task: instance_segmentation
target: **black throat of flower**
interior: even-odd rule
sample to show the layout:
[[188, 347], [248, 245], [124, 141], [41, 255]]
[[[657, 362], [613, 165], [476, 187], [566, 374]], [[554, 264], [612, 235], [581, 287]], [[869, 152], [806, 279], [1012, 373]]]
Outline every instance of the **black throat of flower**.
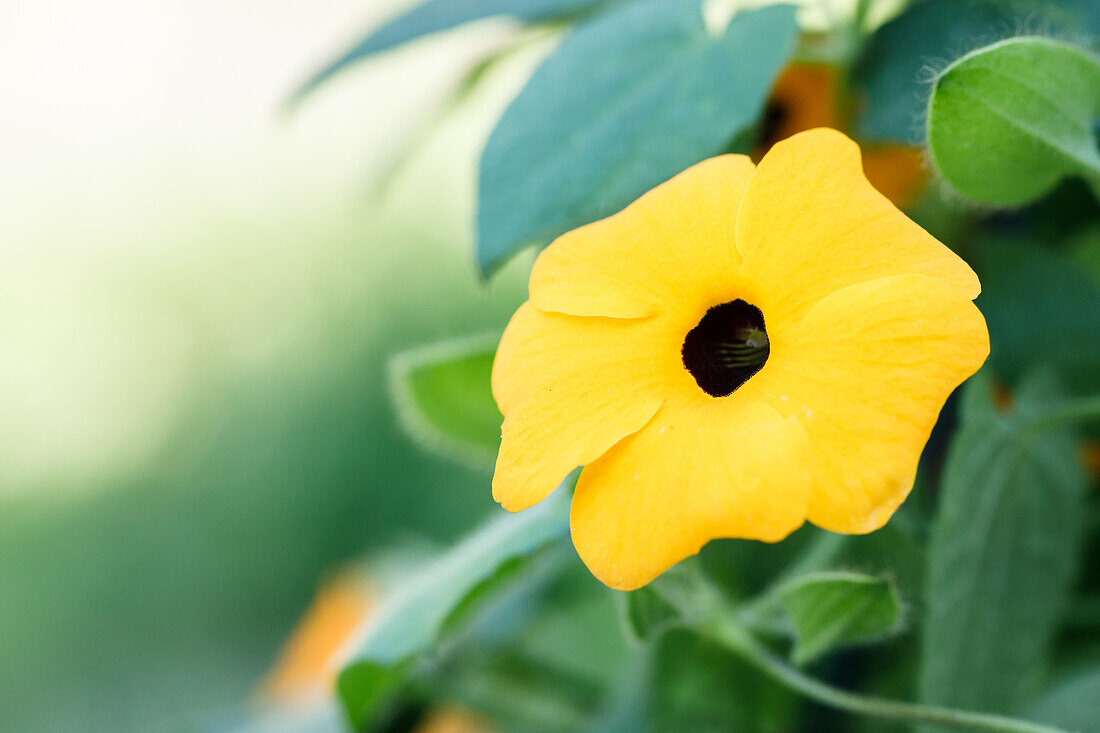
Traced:
[[699, 322], [686, 336], [682, 348], [683, 363], [703, 391], [714, 397], [725, 397], [733, 392], [761, 369], [769, 356], [770, 348], [762, 313], [757, 307], [739, 299], [710, 308]]

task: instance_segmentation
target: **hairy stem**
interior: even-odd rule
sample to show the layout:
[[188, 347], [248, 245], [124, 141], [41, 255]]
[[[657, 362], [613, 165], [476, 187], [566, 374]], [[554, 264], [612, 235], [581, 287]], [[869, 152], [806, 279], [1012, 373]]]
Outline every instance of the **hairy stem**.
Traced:
[[761, 644], [747, 631], [736, 623], [718, 622], [709, 628], [712, 638], [750, 664], [778, 682], [821, 704], [840, 710], [867, 716], [914, 723], [936, 724], [944, 726], [1002, 733], [1067, 733], [1060, 729], [1007, 717], [883, 699], [856, 694], [835, 687], [813, 678], [794, 668]]

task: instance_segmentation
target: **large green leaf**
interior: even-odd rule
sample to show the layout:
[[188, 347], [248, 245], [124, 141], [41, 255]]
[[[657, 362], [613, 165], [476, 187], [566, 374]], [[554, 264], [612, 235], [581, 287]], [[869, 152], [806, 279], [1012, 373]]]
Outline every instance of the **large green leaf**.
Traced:
[[483, 271], [490, 272], [522, 246], [545, 243], [565, 231], [616, 212], [644, 192], [696, 162], [720, 151], [738, 132], [755, 123], [772, 82], [791, 50], [797, 30], [791, 6], [775, 6], [737, 14], [724, 31], [710, 32], [704, 24], [700, 0], [645, 0], [625, 4], [577, 28], [535, 73], [505, 113], [489, 139], [481, 160], [478, 214], [478, 262]]
[[559, 490], [555, 495], [538, 506], [516, 515], [499, 518], [465, 540], [441, 558], [407, 581], [401, 592], [387, 603], [371, 621], [367, 631], [357, 643], [347, 666], [339, 677], [338, 686], [343, 703], [353, 723], [361, 728], [382, 713], [405, 682], [418, 657], [434, 647], [459, 612], [468, 616], [472, 606], [484, 601], [496, 576], [515, 578], [523, 571], [522, 560], [531, 557], [542, 548], [568, 534], [568, 492]]
[[984, 290], [977, 302], [986, 317], [991, 336], [991, 361], [999, 374], [1013, 381], [1025, 372], [1040, 365], [1052, 366], [1066, 385], [1077, 391], [1092, 392], [1100, 390], [1100, 339], [1096, 338], [1096, 324], [1100, 322], [1100, 286], [1068, 258], [1048, 248], [1022, 243], [991, 241], [983, 245], [975, 262]]
[[796, 642], [792, 652], [793, 661], [797, 664], [804, 664], [833, 649], [883, 637], [899, 628], [901, 620], [901, 605], [896, 589], [891, 579], [846, 572], [821, 572], [804, 575], [785, 585], [780, 593], [781, 602], [796, 630]]
[[928, 140], [935, 166], [947, 182], [960, 193], [982, 203], [1009, 205], [1028, 202], [1053, 188], [1065, 175], [1100, 176], [1100, 157], [1092, 127], [1100, 112], [1100, 61], [1074, 46], [1044, 38], [1026, 37], [1003, 41], [968, 54], [948, 67], [936, 80], [929, 106]]
[[329, 79], [358, 61], [429, 34], [449, 29], [473, 21], [491, 17], [504, 16], [531, 23], [550, 21], [575, 16], [609, 1], [607, 0], [428, 0], [374, 29], [314, 75], [295, 92], [290, 104], [296, 103]]
[[455, 340], [401, 353], [392, 359], [389, 366], [389, 376], [402, 425], [411, 435], [427, 447], [441, 450], [461, 459], [490, 465], [499, 445], [502, 417], [491, 395], [490, 376], [498, 336], [488, 336]]
[[912, 3], [906, 11], [877, 30], [865, 45], [854, 71], [854, 86], [863, 98], [856, 128], [861, 137], [878, 141], [899, 141], [921, 145], [926, 137], [924, 124], [934, 76], [929, 69], [942, 69], [947, 63], [974, 49], [1003, 39], [1007, 33], [1029, 28], [1076, 35], [1087, 22], [1083, 8], [1092, 0], [1059, 0], [1047, 2], [1040, 0], [925, 0]]
[[1100, 669], [1094, 668], [1061, 680], [1029, 707], [1026, 714], [1029, 719], [1068, 730], [1079, 731], [1083, 733], [1100, 733]]
[[1034, 429], [1034, 418], [1062, 400], [1060, 392], [1049, 378], [1032, 376], [1016, 391], [1014, 412], [1000, 414], [991, 401], [991, 379], [985, 371], [972, 381], [964, 394], [961, 426], [952, 443], [943, 476], [939, 510], [930, 539], [921, 675], [921, 697], [930, 702], [980, 711], [1013, 712], [1036, 691], [1047, 669], [1049, 648], [1074, 575], [1082, 528], [1085, 481], [1076, 458], [1076, 436], [1069, 428]]

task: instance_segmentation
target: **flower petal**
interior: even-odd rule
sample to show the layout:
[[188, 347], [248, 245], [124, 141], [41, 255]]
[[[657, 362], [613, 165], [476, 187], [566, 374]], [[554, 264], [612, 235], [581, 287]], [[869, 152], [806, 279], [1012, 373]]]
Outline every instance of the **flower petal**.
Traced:
[[596, 459], [618, 441], [643, 427], [663, 403], [661, 363], [668, 362], [651, 353], [657, 340], [652, 335], [654, 324], [646, 321], [580, 317], [542, 312], [527, 302], [516, 313], [506, 329], [495, 359], [492, 376], [493, 395], [505, 417], [493, 485], [494, 498], [510, 511], [517, 511], [541, 501], [575, 468]]
[[744, 155], [726, 155], [703, 161], [650, 191], [619, 213], [561, 236], [539, 255], [530, 278], [530, 301], [541, 310], [586, 315], [621, 317], [643, 317], [668, 310], [687, 295], [702, 295], [721, 283], [722, 276], [736, 272], [740, 260], [734, 242], [734, 225], [741, 198], [753, 172], [753, 163]]
[[807, 510], [809, 479], [805, 433], [795, 418], [785, 418], [765, 403], [710, 399], [705, 402], [686, 400], [667, 403], [642, 430], [620, 443], [582, 471], [571, 506], [572, 539], [580, 556], [595, 576], [610, 587], [625, 590], [640, 587], [677, 562], [698, 552], [708, 540], [721, 537], [739, 537], [778, 542], [803, 523]]
[[756, 303], [772, 322], [797, 320], [813, 305], [828, 294], [846, 286], [878, 278], [911, 273], [941, 279], [972, 300], [981, 290], [976, 276], [966, 263], [899, 211], [869, 184], [862, 169], [858, 145], [836, 130], [821, 128], [801, 133], [775, 145], [762, 160], [745, 192], [737, 221], [737, 248], [743, 259], [743, 276], [767, 285], [767, 302]]
[[847, 533], [866, 533], [882, 527], [911, 490], [921, 452], [949, 394], [980, 367], [989, 353], [988, 333], [981, 313], [966, 296], [944, 281], [918, 275], [903, 275], [857, 284], [830, 295], [815, 305], [796, 328], [774, 340], [768, 366], [774, 370], [773, 384], [785, 384], [786, 394], [770, 396], [779, 410], [802, 418], [809, 436], [814, 468], [814, 482], [810, 499], [809, 520], [825, 529]]

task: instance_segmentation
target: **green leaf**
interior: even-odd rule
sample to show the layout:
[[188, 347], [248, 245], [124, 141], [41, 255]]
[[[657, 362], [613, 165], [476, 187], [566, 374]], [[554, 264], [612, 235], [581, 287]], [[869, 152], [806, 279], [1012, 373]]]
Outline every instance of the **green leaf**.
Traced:
[[346, 715], [358, 726], [364, 726], [369, 722], [379, 721], [393, 716], [397, 710], [396, 698], [404, 685], [412, 663], [410, 659], [397, 664], [384, 664], [367, 661], [354, 663], [342, 670], [337, 681], [337, 694], [344, 703]]
[[492, 648], [486, 651], [474, 650], [452, 667], [440, 672], [439, 697], [486, 715], [503, 730], [534, 731], [541, 733], [571, 733], [578, 730], [598, 699], [599, 689], [589, 682], [543, 661], [515, 651]]
[[984, 289], [977, 303], [986, 318], [991, 337], [991, 362], [1000, 375], [1011, 381], [1042, 364], [1051, 366], [1070, 389], [1080, 392], [1100, 391], [1100, 339], [1096, 339], [1096, 324], [1100, 322], [1100, 286], [1068, 258], [1049, 248], [1013, 242], [990, 241], [983, 244], [974, 263]]
[[607, 0], [428, 0], [376, 28], [315, 74], [296, 91], [290, 101], [291, 106], [296, 104], [318, 87], [349, 66], [370, 56], [393, 48], [426, 35], [453, 28], [469, 22], [491, 17], [504, 16], [528, 23], [546, 22], [573, 17], [604, 4]]
[[1066, 678], [1056, 684], [1028, 708], [1026, 718], [1067, 730], [1079, 731], [1083, 733], [1100, 733], [1100, 669], [1094, 668]]
[[912, 3], [906, 11], [877, 30], [864, 47], [853, 72], [853, 85], [860, 92], [862, 112], [857, 121], [856, 130], [862, 138], [877, 141], [899, 141], [919, 145], [925, 142], [925, 121], [933, 76], [928, 69], [942, 69], [946, 63], [971, 50], [1003, 39], [1008, 32], [1030, 27], [1070, 35], [1079, 34], [1085, 25], [1078, 10], [1082, 0], [1047, 2], [1027, 0], [926, 0]]
[[[897, 513], [886, 526], [870, 534], [848, 537], [844, 549], [834, 566], [870, 575], [887, 576], [893, 581], [902, 603], [906, 623], [910, 624], [918, 610], [915, 603], [922, 597], [925, 563], [923, 539], [917, 536], [919, 530], [913, 517], [918, 511], [915, 502]], [[922, 482], [919, 478], [915, 490], [921, 492]]]
[[796, 642], [792, 651], [792, 659], [797, 664], [804, 664], [833, 649], [882, 637], [898, 629], [901, 621], [901, 605], [894, 583], [888, 578], [843, 572], [819, 572], [805, 575], [785, 585], [780, 593], [783, 608], [794, 623], [796, 634]]
[[584, 568], [566, 542], [554, 546], [554, 553], [571, 561], [555, 565], [550, 582], [534, 587], [535, 591], [506, 602], [493, 600], [493, 608], [452, 642], [448, 640], [448, 661], [433, 671], [427, 684], [435, 696], [469, 709], [485, 713], [499, 730], [576, 731], [604, 704], [600, 700], [622, 675], [633, 651], [620, 629], [620, 621], [613, 595]]
[[991, 402], [991, 377], [984, 371], [971, 381], [963, 395], [961, 424], [949, 451], [942, 482], [939, 512], [931, 532], [920, 682], [922, 697], [928, 702], [966, 709], [1010, 714], [1038, 688], [1048, 665], [1049, 648], [1074, 576], [1082, 529], [1085, 481], [1076, 457], [1076, 435], [1068, 428], [1030, 430], [1030, 422], [1063, 398], [1051, 379], [1043, 374], [1026, 379], [1015, 394], [1015, 410], [1009, 414], [1000, 414]]
[[723, 32], [711, 33], [704, 24], [700, 0], [644, 0], [625, 4], [577, 28], [539, 68], [506, 111], [489, 139], [481, 159], [477, 238], [478, 264], [485, 273], [491, 272], [522, 246], [545, 243], [563, 232], [614, 213], [651, 188], [702, 159], [720, 152], [729, 140], [756, 121], [775, 76], [792, 49], [796, 33], [793, 7], [779, 5], [737, 14]]
[[1094, 57], [1069, 44], [1035, 37], [1009, 39], [968, 54], [947, 68], [937, 79], [930, 101], [928, 124], [929, 145], [935, 165], [942, 176], [958, 192], [981, 203], [1009, 205], [1025, 203], [1052, 189], [1065, 175], [1100, 176], [1100, 156], [1091, 125], [1100, 113], [1100, 65]]
[[635, 639], [645, 640], [657, 635], [670, 628], [680, 619], [680, 613], [667, 599], [651, 587], [647, 586], [624, 595], [624, 619], [627, 630]]
[[1095, 225], [1075, 234], [1067, 244], [1067, 249], [1073, 261], [1089, 275], [1100, 289], [1100, 225]]
[[502, 417], [492, 396], [490, 383], [491, 371], [498, 335], [489, 335], [439, 343], [399, 354], [389, 364], [389, 376], [400, 422], [409, 434], [427, 447], [438, 450], [461, 460], [490, 466], [499, 446]]
[[364, 727], [385, 709], [405, 683], [416, 659], [436, 646], [457, 609], [467, 613], [471, 610], [464, 602], [471, 593], [478, 592], [484, 597], [484, 583], [507, 565], [505, 575], [516, 577], [515, 558], [530, 557], [542, 548], [568, 535], [568, 492], [560, 490], [540, 505], [518, 514], [499, 518], [469, 537], [448, 553], [408, 580], [400, 593], [389, 600], [370, 623], [369, 629], [356, 645], [350, 663], [340, 675], [338, 687], [345, 708], [355, 726]]

